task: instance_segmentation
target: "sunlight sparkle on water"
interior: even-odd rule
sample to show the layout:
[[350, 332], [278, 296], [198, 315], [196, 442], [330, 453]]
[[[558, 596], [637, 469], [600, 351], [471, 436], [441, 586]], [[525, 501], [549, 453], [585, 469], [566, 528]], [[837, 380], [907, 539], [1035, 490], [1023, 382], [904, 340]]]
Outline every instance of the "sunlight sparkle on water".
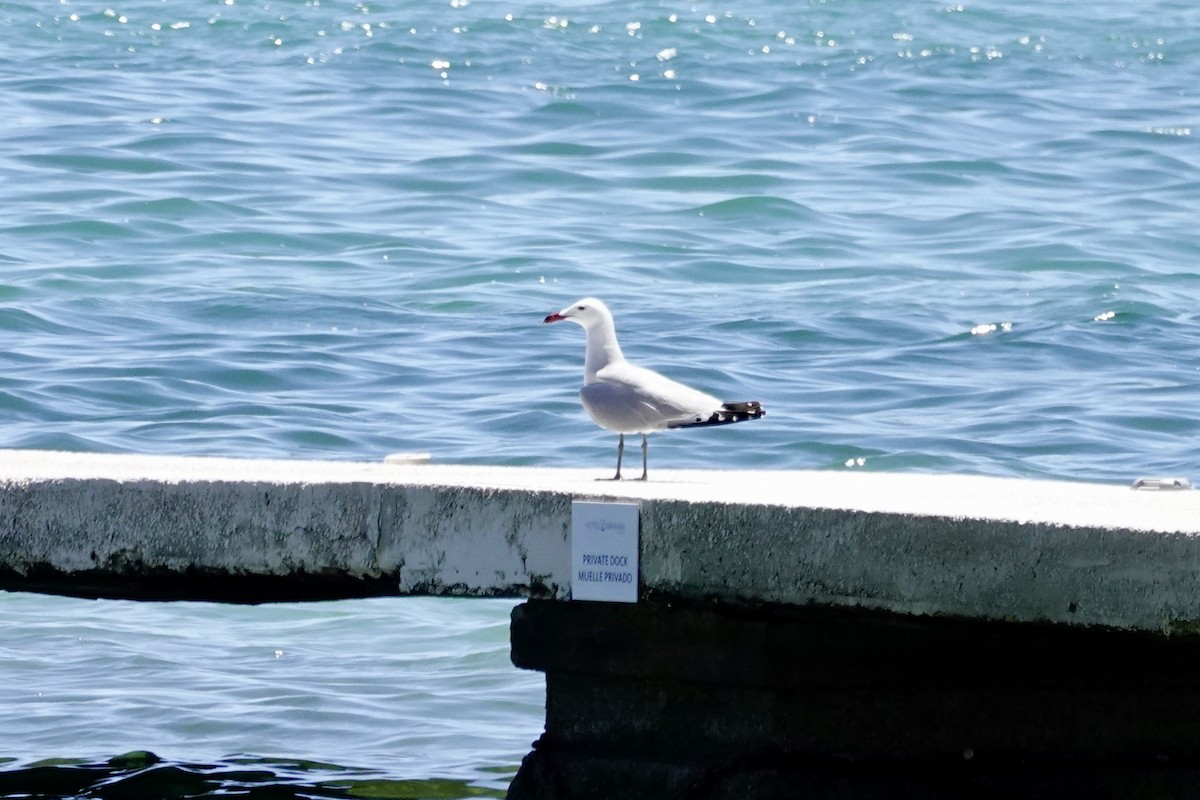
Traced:
[[977, 336], [990, 334], [998, 331], [1003, 332], [1011, 332], [1013, 328], [1012, 322], [1004, 322], [1000, 323], [987, 323], [976, 325], [970, 329], [970, 333]]

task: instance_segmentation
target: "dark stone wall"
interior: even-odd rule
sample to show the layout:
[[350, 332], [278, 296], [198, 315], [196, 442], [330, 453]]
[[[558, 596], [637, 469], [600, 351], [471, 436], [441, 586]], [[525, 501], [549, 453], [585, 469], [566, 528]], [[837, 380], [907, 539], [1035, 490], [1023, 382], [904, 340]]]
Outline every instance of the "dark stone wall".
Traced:
[[544, 671], [547, 683], [546, 730], [509, 789], [512, 800], [573, 800], [637, 798], [855, 798], [1200, 796], [1200, 639], [1057, 626], [906, 617], [879, 612], [687, 606], [661, 599], [634, 605], [531, 600], [513, 610], [512, 657], [518, 667]]

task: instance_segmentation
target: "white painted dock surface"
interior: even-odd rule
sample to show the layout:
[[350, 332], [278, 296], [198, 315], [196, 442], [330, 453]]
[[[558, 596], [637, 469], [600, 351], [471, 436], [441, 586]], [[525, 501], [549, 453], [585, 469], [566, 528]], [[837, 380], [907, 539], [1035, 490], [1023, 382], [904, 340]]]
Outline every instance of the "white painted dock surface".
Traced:
[[636, 500], [642, 504], [642, 592], [736, 603], [823, 604], [877, 608], [908, 613], [1097, 625], [1174, 633], [1200, 631], [1200, 491], [1136, 491], [1124, 486], [963, 476], [830, 471], [653, 471], [649, 483], [600, 481], [608, 466], [580, 469], [160, 457], [0, 450], [0, 569], [20, 571], [45, 566], [67, 573], [90, 569], [211, 569], [275, 575], [291, 570], [397, 576], [397, 592], [471, 594], [538, 592], [567, 597], [571, 499]]
[[1130, 486], [962, 475], [937, 475], [850, 471], [656, 470], [648, 482], [598, 480], [610, 472], [606, 467], [579, 469], [432, 464], [411, 465], [357, 462], [126, 455], [0, 449], [0, 482], [92, 479], [173, 483], [237, 481], [282, 484], [369, 484], [492, 489], [562, 493], [590, 497], [635, 500], [671, 500], [853, 510], [865, 512], [993, 520], [1200, 534], [1200, 491], [1131, 490]]

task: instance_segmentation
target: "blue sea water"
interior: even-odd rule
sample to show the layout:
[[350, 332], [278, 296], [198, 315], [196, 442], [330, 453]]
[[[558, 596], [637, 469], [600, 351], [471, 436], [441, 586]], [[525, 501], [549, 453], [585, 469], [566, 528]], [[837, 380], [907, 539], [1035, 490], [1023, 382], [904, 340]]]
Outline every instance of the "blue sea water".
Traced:
[[0, 591], [0, 797], [177, 798], [234, 794], [254, 797], [411, 798], [501, 797], [520, 760], [541, 730], [543, 689], [541, 675], [515, 671], [508, 659], [508, 613], [513, 601], [399, 598], [258, 606], [82, 600]]
[[[583, 335], [539, 321], [581, 295], [599, 295], [613, 307], [627, 356], [730, 399], [761, 399], [770, 413], [763, 422], [654, 438], [653, 465], [933, 471], [1124, 482], [1155, 473], [1197, 478], [1200, 390], [1200, 149], [1200, 7], [1190, 2], [916, 2], [707, 3], [275, 0], [0, 1], [0, 447], [371, 460], [396, 451], [430, 451], [435, 461], [611, 467], [613, 443], [578, 407]], [[382, 738], [360, 749], [315, 710], [337, 692], [400, 691], [386, 668], [369, 689], [355, 683], [364, 666], [391, 663], [369, 644], [418, 631], [423, 613], [463, 615], [465, 631], [429, 644], [433, 660], [502, 629], [508, 606], [345, 605], [242, 609], [97, 604], [0, 595], [3, 652], [51, 660], [76, 620], [101, 616], [102, 643], [83, 636], [38, 703], [0, 703], [0, 754], [19, 766], [44, 757], [97, 759], [146, 749], [178, 766], [237, 755], [371, 768], [393, 781], [448, 776], [486, 787], [525, 750], [540, 721], [540, 688], [507, 666], [499, 638], [479, 644], [479, 672], [450, 670], [452, 691], [482, 684], [516, 704], [503, 712], [478, 695], [460, 705], [408, 698], [378, 715], [415, 715], [438, 746]], [[83, 702], [96, 675], [157, 658], [158, 637], [189, 626], [208, 650], [171, 666], [167, 688], [141, 682], [167, 720], [187, 687], [210, 687], [212, 664], [246, 657], [250, 684], [274, 680], [242, 647], [271, 640], [281, 618], [348, 658], [265, 659], [290, 689], [271, 726], [253, 726], [259, 695], [218, 692], [196, 735], [147, 720], [129, 686], [101, 690], [112, 736]], [[19, 658], [0, 659], [0, 686], [29, 680]]]

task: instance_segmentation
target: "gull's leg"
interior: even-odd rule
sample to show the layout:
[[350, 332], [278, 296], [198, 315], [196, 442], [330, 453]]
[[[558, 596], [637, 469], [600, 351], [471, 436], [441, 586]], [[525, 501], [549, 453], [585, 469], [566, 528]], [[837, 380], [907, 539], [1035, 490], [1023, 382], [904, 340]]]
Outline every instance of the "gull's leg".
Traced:
[[647, 480], [648, 468], [647, 454], [648, 450], [648, 443], [647, 434], [643, 432], [643, 439], [641, 447], [643, 459], [643, 473], [640, 480], [644, 481]]
[[[624, 438], [623, 433], [619, 433], [618, 453], [616, 473], [614, 477], [608, 480], [621, 480], [621, 468], [624, 446]], [[601, 481], [606, 479], [597, 479]]]

